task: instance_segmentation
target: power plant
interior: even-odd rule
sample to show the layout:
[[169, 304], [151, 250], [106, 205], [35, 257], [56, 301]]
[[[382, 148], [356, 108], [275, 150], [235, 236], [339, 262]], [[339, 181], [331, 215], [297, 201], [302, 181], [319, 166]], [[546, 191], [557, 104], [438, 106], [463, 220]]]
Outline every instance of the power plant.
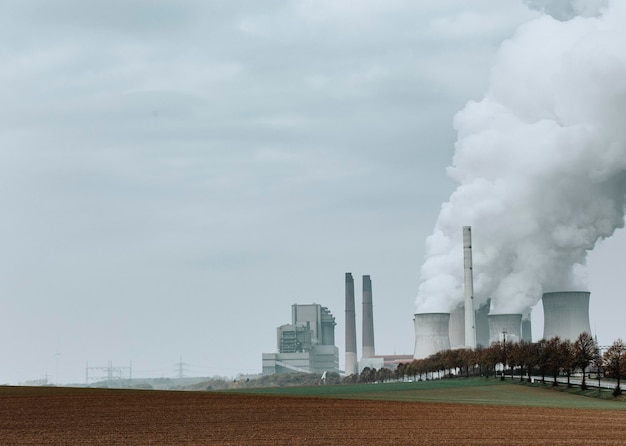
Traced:
[[[413, 355], [375, 355], [372, 283], [370, 275], [362, 276], [362, 332], [361, 357], [358, 361], [356, 320], [355, 289], [352, 273], [345, 273], [345, 375], [360, 373], [365, 367], [377, 369], [383, 367], [393, 368], [399, 363], [425, 358], [443, 350], [464, 348], [487, 347], [495, 342], [532, 341], [530, 314], [530, 307], [522, 313], [499, 314], [491, 312], [491, 298], [476, 307], [474, 298], [471, 227], [465, 226], [463, 230], [463, 301], [459, 303], [449, 312], [423, 312], [414, 314], [415, 343]], [[326, 371], [339, 371], [338, 351], [334, 337], [335, 319], [328, 309], [317, 304], [302, 305], [294, 304], [292, 308], [292, 322], [277, 328], [277, 353], [263, 353], [263, 374], [283, 373], [295, 371], [319, 373]], [[590, 333], [589, 312], [590, 292], [584, 291], [545, 292], [542, 297], [544, 313], [544, 339], [557, 337], [573, 341], [583, 332]]]
[[[463, 230], [463, 255], [464, 261], [463, 292], [465, 299], [449, 312], [418, 313], [414, 315], [415, 333], [415, 342], [414, 359], [421, 359], [443, 350], [461, 348], [473, 348], [479, 345], [486, 347], [495, 342], [499, 342], [505, 339], [512, 342], [517, 342], [521, 340], [532, 342], [530, 308], [523, 313], [511, 314], [490, 313], [491, 300], [487, 299], [485, 304], [475, 307], [473, 281], [471, 227], [465, 226]], [[573, 341], [583, 332], [591, 333], [589, 319], [589, 306], [590, 292], [584, 291], [545, 292], [542, 297], [544, 313], [544, 329], [543, 338], [548, 339], [558, 336], [562, 339]]]

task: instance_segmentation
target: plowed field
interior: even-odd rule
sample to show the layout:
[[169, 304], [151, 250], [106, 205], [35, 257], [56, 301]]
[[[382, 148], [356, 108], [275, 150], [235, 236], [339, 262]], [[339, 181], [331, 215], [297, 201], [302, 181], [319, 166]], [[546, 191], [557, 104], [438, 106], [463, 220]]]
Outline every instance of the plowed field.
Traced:
[[49, 388], [7, 388], [0, 388], [0, 443], [10, 445], [200, 445], [205, 444], [238, 445], [327, 445], [331, 444], [414, 445], [626, 445], [626, 433], [623, 428], [626, 415], [624, 411], [464, 405], [441, 403], [370, 401], [189, 392], [126, 391], [118, 390]]

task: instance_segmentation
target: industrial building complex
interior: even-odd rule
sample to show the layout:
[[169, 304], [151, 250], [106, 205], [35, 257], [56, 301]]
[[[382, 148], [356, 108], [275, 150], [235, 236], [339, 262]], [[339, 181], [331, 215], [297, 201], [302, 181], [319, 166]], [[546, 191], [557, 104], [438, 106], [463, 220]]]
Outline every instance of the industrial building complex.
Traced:
[[[362, 276], [362, 339], [360, 360], [357, 351], [357, 333], [354, 279], [351, 272], [345, 273], [345, 371], [339, 370], [339, 353], [335, 343], [335, 319], [329, 309], [318, 304], [293, 304], [292, 309], [292, 323], [277, 327], [277, 352], [262, 354], [263, 374], [298, 372], [320, 373], [337, 372], [349, 375], [360, 373], [365, 367], [378, 369], [382, 367], [394, 369], [398, 364], [424, 358], [444, 350], [462, 348], [486, 347], [504, 339], [511, 342], [532, 341], [530, 317], [530, 307], [523, 313], [503, 314], [491, 312], [491, 299], [480, 305], [474, 303], [471, 226], [464, 226], [463, 230], [464, 286], [464, 300], [449, 312], [418, 313], [414, 315], [415, 342], [413, 355], [376, 355], [375, 350], [372, 281], [369, 275]], [[590, 332], [589, 313], [590, 292], [585, 291], [545, 292], [542, 297], [544, 316], [544, 339], [557, 337], [573, 341], [583, 332]]]
[[[490, 300], [475, 309], [473, 294], [473, 279], [471, 245], [471, 227], [463, 227], [464, 268], [464, 302], [449, 313], [418, 313], [414, 315], [415, 333], [415, 342], [414, 359], [421, 359], [450, 348], [472, 348], [479, 344], [485, 347], [506, 337], [507, 341], [516, 342], [522, 340], [531, 341], [530, 309], [523, 314], [490, 314]], [[544, 328], [543, 339], [549, 339], [557, 336], [563, 339], [573, 341], [583, 332], [590, 333], [589, 312], [590, 293], [586, 291], [561, 291], [544, 293], [542, 297], [544, 316]]]
[[292, 372], [322, 373], [326, 371], [339, 372], [339, 352], [335, 344], [335, 318], [327, 308], [315, 303], [313, 304], [292, 304], [292, 320], [291, 324], [280, 325], [277, 329], [277, 353], [262, 353], [262, 366], [263, 374], [270, 374]]
[[292, 323], [277, 327], [277, 353], [262, 353], [263, 374], [269, 374], [295, 372], [308, 372], [313, 373], [336, 372], [347, 375], [359, 373], [366, 367], [378, 369], [382, 367], [395, 368], [397, 364], [409, 362], [413, 359], [413, 355], [375, 355], [375, 348], [372, 286], [371, 277], [367, 275], [362, 276], [362, 357], [358, 360], [354, 278], [348, 271], [345, 275], [345, 371], [339, 370], [339, 358], [334, 335], [335, 319], [329, 309], [318, 304], [301, 305], [297, 304], [292, 305]]

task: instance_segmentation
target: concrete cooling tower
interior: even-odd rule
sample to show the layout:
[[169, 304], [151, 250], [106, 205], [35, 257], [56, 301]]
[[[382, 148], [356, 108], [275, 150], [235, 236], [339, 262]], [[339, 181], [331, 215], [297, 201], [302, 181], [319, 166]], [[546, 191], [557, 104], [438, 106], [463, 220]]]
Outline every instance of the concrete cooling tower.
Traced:
[[528, 318], [522, 320], [522, 340], [528, 342], [532, 342], [532, 326], [530, 316], [529, 314]]
[[591, 333], [589, 318], [589, 308], [590, 292], [574, 291], [556, 292], [544, 293], [542, 298], [544, 313], [544, 327], [543, 338], [547, 340], [557, 336], [563, 340], [566, 339], [573, 341], [583, 332]]
[[452, 349], [463, 348], [465, 347], [465, 308], [463, 304], [454, 309], [450, 314], [449, 329], [449, 336], [450, 344]]
[[488, 314], [490, 310], [490, 299], [484, 304], [475, 310], [476, 338], [477, 344], [483, 347], [489, 347], [489, 335]]
[[425, 358], [440, 351], [450, 349], [449, 329], [450, 313], [419, 313], [414, 315], [415, 333], [415, 344], [414, 359], [421, 359]]
[[522, 314], [488, 314], [489, 330], [489, 343], [497, 342], [501, 342], [506, 335], [506, 342], [519, 342], [521, 338]]

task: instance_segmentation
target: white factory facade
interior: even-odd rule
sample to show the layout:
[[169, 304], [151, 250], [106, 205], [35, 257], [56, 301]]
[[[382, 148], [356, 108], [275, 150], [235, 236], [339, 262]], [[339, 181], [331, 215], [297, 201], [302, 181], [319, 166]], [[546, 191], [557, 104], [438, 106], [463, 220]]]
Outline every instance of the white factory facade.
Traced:
[[262, 373], [266, 375], [279, 373], [300, 372], [314, 373], [333, 372], [339, 372], [339, 352], [335, 344], [335, 319], [329, 309], [318, 304], [292, 304], [292, 323], [277, 327], [277, 353], [262, 353]]

